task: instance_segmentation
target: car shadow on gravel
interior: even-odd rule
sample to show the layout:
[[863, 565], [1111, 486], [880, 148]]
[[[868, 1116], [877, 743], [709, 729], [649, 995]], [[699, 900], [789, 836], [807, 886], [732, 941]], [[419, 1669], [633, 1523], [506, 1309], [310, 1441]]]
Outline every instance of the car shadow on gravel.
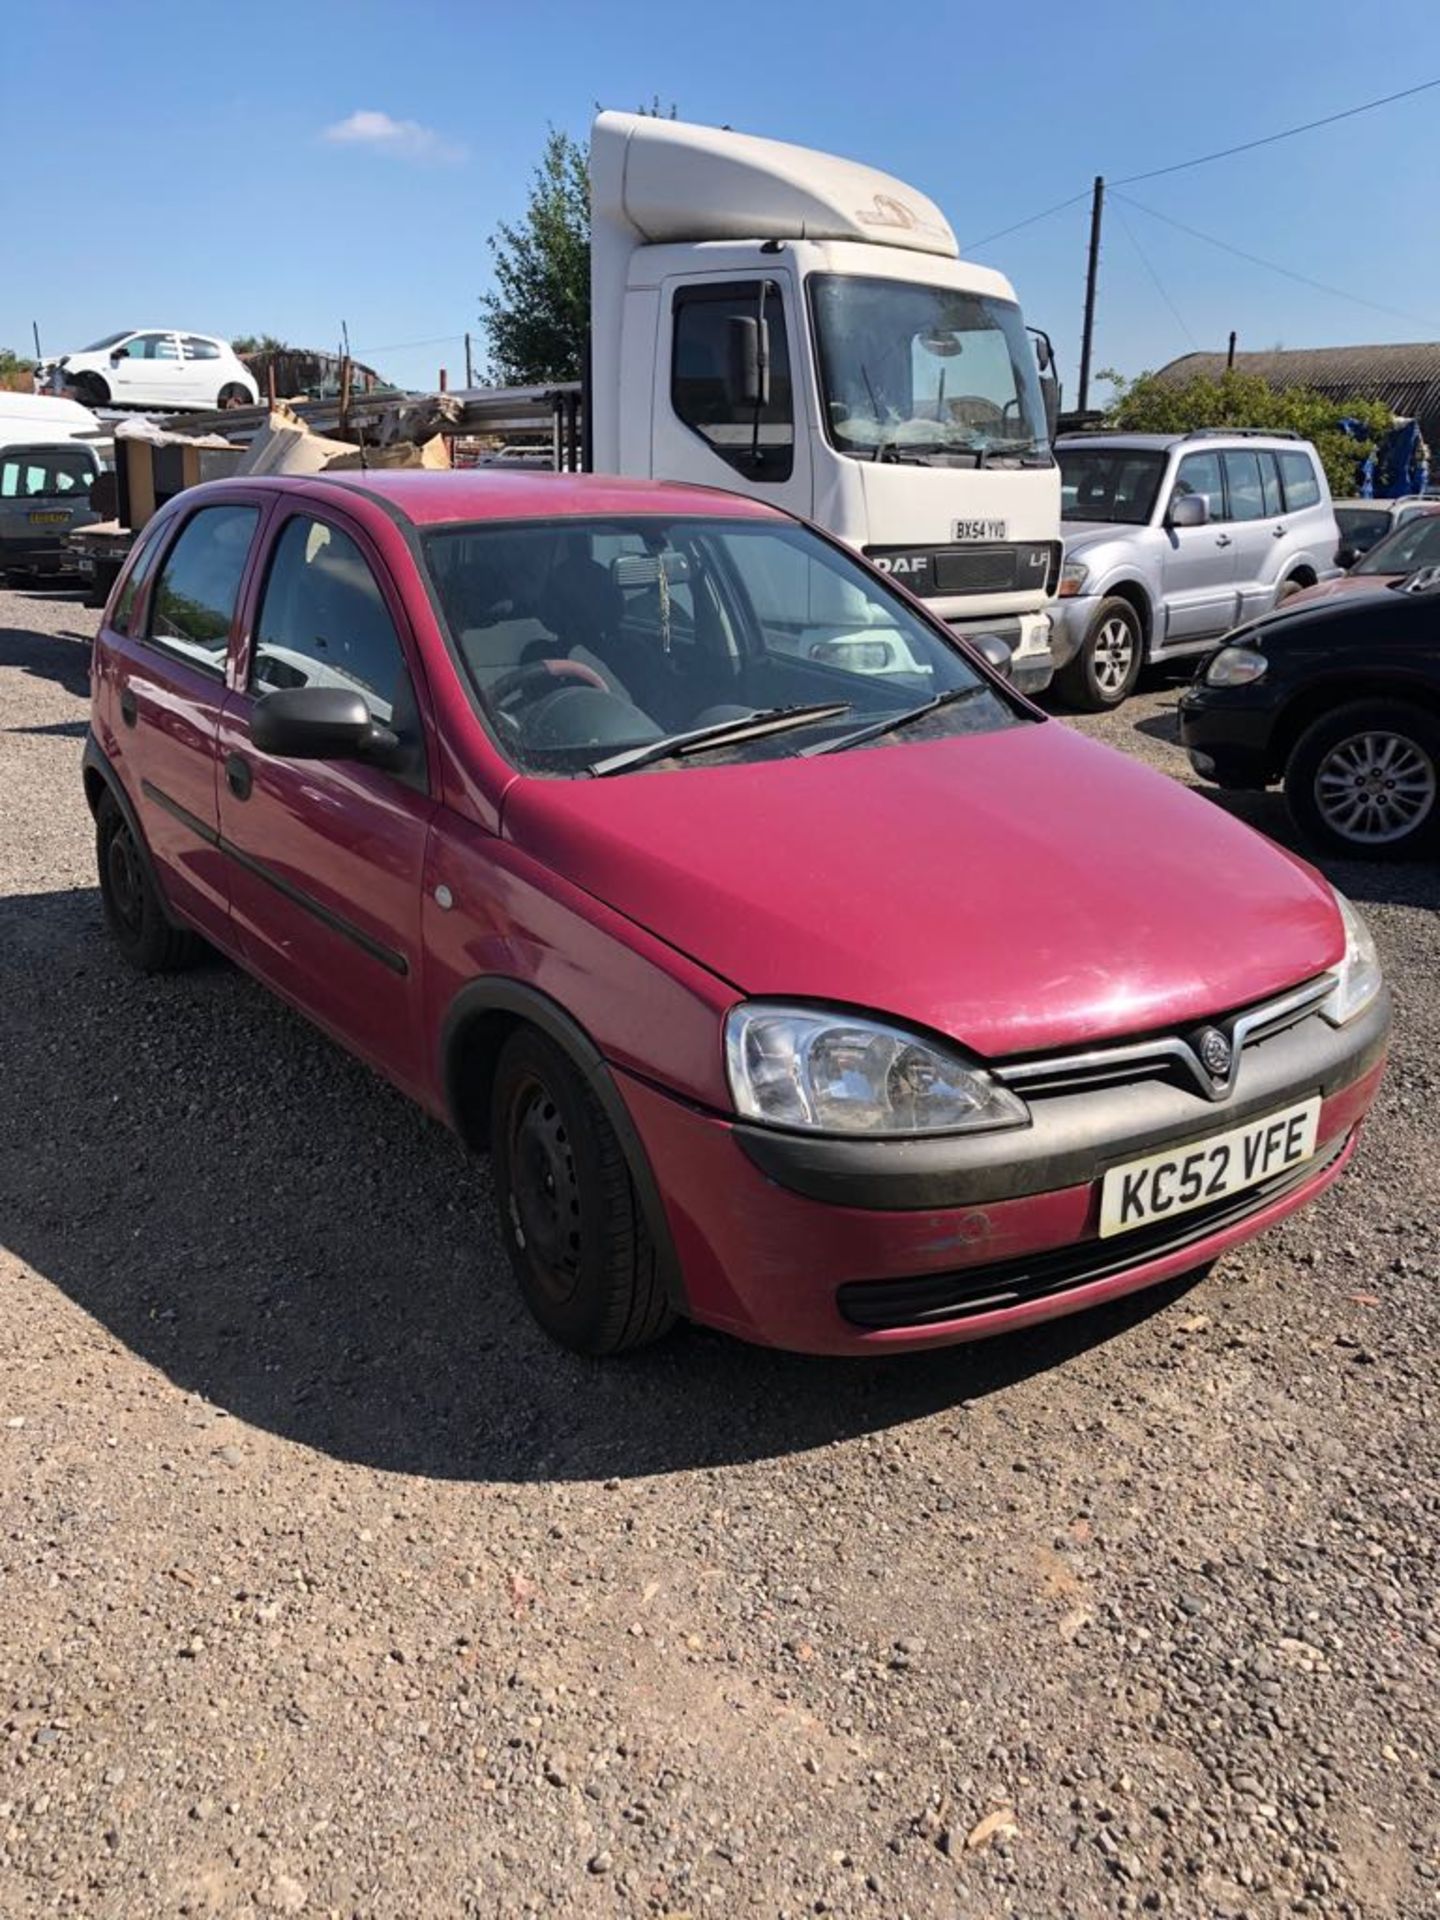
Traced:
[[17, 668], [26, 673], [55, 682], [66, 691], [80, 698], [87, 698], [89, 690], [89, 670], [92, 642], [91, 636], [75, 632], [42, 632], [34, 629], [0, 626], [0, 667]]
[[912, 1421], [1065, 1364], [1156, 1313], [1193, 1283], [1184, 1280], [1014, 1338], [929, 1354], [864, 1361], [823, 1360], [760, 1350], [693, 1328], [624, 1359], [592, 1365], [550, 1346], [520, 1305], [493, 1225], [487, 1173], [443, 1130], [247, 978], [219, 960], [187, 974], [149, 981], [131, 975], [108, 946], [93, 889], [0, 900], [0, 1051], [7, 1091], [0, 1113], [0, 1240], [170, 1381], [255, 1427], [338, 1458], [390, 1471], [482, 1482], [622, 1478], [787, 1455]]

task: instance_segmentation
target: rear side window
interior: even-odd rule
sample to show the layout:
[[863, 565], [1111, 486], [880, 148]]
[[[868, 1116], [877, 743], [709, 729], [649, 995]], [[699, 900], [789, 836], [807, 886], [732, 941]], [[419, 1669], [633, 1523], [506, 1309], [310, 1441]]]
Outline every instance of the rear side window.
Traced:
[[1283, 511], [1283, 500], [1276, 457], [1272, 452], [1262, 450], [1255, 455], [1260, 465], [1265, 517], [1274, 517]]
[[[794, 435], [790, 364], [782, 293], [776, 282], [754, 281], [682, 289], [675, 297], [671, 390], [676, 416], [704, 439], [723, 460], [755, 481], [782, 481], [792, 473]], [[747, 340], [752, 370], [758, 341], [769, 336], [769, 399], [762, 405], [745, 398], [744, 385]]]
[[258, 519], [258, 510], [252, 506], [223, 505], [200, 509], [186, 522], [160, 570], [151, 602], [148, 637], [165, 650], [216, 673], [223, 674], [229, 634], [245, 566]]
[[420, 745], [419, 714], [400, 639], [372, 570], [357, 545], [339, 528], [303, 515], [289, 520], [277, 541], [256, 626], [251, 671], [251, 690], [258, 695], [281, 689], [320, 685], [350, 689], [362, 694], [374, 719], [397, 733], [405, 744]]
[[156, 522], [144, 533], [132, 559], [108, 624], [113, 631], [128, 635], [134, 608], [146, 583], [154, 569], [154, 565], [163, 544], [164, 522]]
[[1286, 509], [1292, 512], [1319, 504], [1321, 496], [1320, 488], [1310, 456], [1306, 453], [1285, 451], [1278, 454], [1279, 465], [1283, 482]]
[[1264, 499], [1259, 458], [1253, 451], [1226, 451], [1223, 456], [1228, 492], [1230, 517], [1237, 521], [1257, 520], [1264, 516]]
[[220, 351], [217, 345], [211, 341], [196, 337], [184, 336], [182, 341], [184, 356], [187, 360], [217, 360], [220, 356]]

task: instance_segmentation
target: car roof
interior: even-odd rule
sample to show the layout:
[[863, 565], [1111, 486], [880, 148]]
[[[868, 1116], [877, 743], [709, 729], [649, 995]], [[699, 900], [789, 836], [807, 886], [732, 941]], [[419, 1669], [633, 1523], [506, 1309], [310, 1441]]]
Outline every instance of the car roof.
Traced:
[[444, 471], [396, 470], [294, 476], [238, 477], [230, 485], [314, 494], [316, 488], [368, 495], [419, 527], [496, 518], [505, 520], [618, 515], [697, 516], [778, 520], [785, 517], [769, 504], [717, 489], [599, 475], [548, 472], [518, 468]]
[[1234, 450], [1259, 446], [1275, 450], [1307, 450], [1310, 443], [1292, 434], [1242, 429], [1230, 430], [1217, 428], [1188, 432], [1122, 432], [1088, 431], [1058, 435], [1055, 446], [1070, 448], [1090, 447], [1164, 451], [1182, 445], [1201, 450], [1210, 447]]

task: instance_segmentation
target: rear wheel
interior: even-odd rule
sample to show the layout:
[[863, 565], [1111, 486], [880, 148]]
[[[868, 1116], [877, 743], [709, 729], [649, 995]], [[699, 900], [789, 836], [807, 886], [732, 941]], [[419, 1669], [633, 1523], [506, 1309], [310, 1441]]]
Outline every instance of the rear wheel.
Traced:
[[120, 806], [108, 791], [101, 798], [96, 819], [97, 864], [104, 913], [109, 930], [124, 958], [139, 971], [149, 973], [178, 970], [194, 963], [203, 949], [197, 936], [174, 927], [166, 917], [144, 855]]
[[1388, 700], [1355, 701], [1318, 720], [1298, 739], [1283, 776], [1287, 801], [1300, 829], [1319, 846], [1338, 854], [1383, 858], [1414, 856], [1440, 844], [1440, 720], [1410, 705]]
[[1134, 690], [1142, 666], [1143, 644], [1139, 618], [1128, 600], [1110, 596], [1099, 603], [1077, 655], [1056, 675], [1056, 688], [1069, 704], [1084, 711], [1102, 711], [1119, 706]]
[[1281, 583], [1277, 591], [1275, 602], [1276, 607], [1282, 606], [1287, 601], [1305, 589], [1310, 583], [1303, 579], [1292, 576]]
[[652, 1341], [668, 1330], [674, 1318], [620, 1142], [595, 1095], [558, 1047], [528, 1027], [512, 1035], [500, 1052], [493, 1089], [491, 1134], [494, 1178], [503, 1234], [522, 1297], [541, 1327], [561, 1344], [583, 1354], [604, 1355]]
[[250, 406], [254, 403], [247, 389], [238, 383], [227, 383], [220, 391], [218, 397], [218, 406], [222, 409]]

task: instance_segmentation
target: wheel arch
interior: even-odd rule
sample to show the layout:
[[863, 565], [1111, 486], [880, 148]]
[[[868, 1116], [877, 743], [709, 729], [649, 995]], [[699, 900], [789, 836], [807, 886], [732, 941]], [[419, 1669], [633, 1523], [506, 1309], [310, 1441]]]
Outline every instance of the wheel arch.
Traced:
[[1129, 575], [1104, 585], [1098, 597], [1099, 601], [1112, 598], [1121, 600], [1130, 606], [1139, 620], [1142, 648], [1148, 653], [1153, 633], [1153, 602], [1148, 591], [1139, 580]]
[[470, 982], [457, 993], [442, 1024], [440, 1066], [446, 1113], [455, 1131], [469, 1148], [482, 1152], [489, 1146], [489, 1111], [499, 1053], [510, 1035], [528, 1026], [540, 1032], [562, 1051], [595, 1096], [619, 1140], [654, 1249], [668, 1298], [679, 1313], [686, 1310], [683, 1280], [663, 1202], [648, 1155], [608, 1063], [585, 1029], [554, 999], [528, 983], [501, 975]]
[[1299, 740], [1311, 725], [1344, 706], [1372, 700], [1400, 699], [1418, 708], [1440, 722], [1440, 696], [1399, 673], [1365, 670], [1324, 680], [1319, 685], [1299, 693], [1281, 713], [1270, 737], [1270, 765], [1273, 777], [1281, 776]]
[[102, 801], [107, 796], [113, 800], [126, 822], [148, 879], [163, 910], [166, 920], [179, 931], [186, 931], [185, 925], [172, 912], [135, 807], [92, 730], [87, 735], [82, 757], [82, 786], [92, 819], [97, 819]]

